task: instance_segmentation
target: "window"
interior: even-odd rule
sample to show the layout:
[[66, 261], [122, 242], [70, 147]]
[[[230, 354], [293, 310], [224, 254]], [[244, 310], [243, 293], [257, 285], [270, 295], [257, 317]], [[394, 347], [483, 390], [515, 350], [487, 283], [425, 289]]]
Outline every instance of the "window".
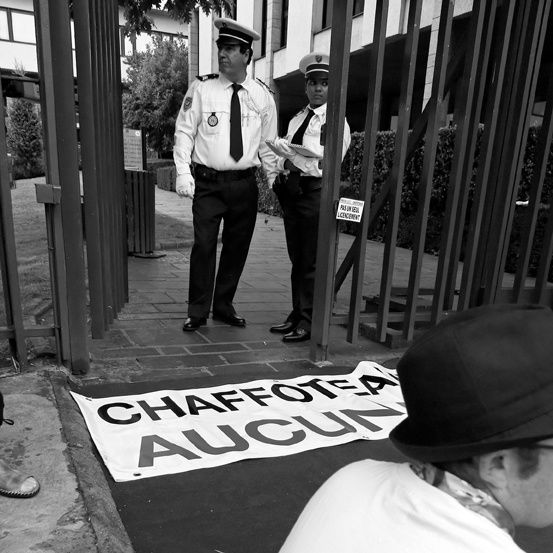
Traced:
[[13, 41], [17, 42], [36, 43], [34, 14], [30, 13], [13, 11], [11, 13]]
[[[332, 22], [332, 0], [323, 0], [322, 17], [322, 27], [323, 29], [331, 26]], [[354, 17], [363, 13], [365, 0], [354, 0], [352, 7], [352, 16]]]
[[14, 10], [8, 8], [6, 9], [0, 9], [0, 40], [7, 40], [15, 42], [20, 42], [32, 44], [36, 44], [35, 27], [35, 22], [33, 13]]
[[0, 40], [8, 40], [10, 39], [8, 19], [8, 12], [4, 9], [0, 9]]
[[282, 0], [281, 24], [281, 28], [280, 47], [286, 46], [287, 40], [288, 11], [289, 1], [287, 0]]

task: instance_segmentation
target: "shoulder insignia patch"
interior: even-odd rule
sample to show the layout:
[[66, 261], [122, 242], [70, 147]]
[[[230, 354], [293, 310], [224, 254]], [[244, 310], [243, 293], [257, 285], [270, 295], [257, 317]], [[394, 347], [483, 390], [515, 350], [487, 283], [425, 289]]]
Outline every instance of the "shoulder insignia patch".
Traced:
[[213, 74], [200, 75], [196, 76], [197, 79], [203, 82], [208, 80], [213, 79], [218, 77], [218, 74], [216, 73], [211, 73]]
[[256, 81], [260, 83], [266, 89], [272, 94], [274, 95], [274, 91], [265, 83], [262, 80], [258, 78], [256, 78]]
[[186, 111], [192, 106], [192, 102], [193, 100], [192, 96], [188, 96], [190, 97], [186, 97], [183, 104], [183, 110]]

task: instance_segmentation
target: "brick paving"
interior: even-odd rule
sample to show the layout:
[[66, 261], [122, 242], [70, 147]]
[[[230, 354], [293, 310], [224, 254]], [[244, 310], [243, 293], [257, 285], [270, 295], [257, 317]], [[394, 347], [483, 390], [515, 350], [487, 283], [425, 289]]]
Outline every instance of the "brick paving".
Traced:
[[[259, 213], [248, 259], [235, 300], [236, 311], [247, 319], [247, 328], [235, 328], [209, 319], [207, 325], [192, 333], [182, 333], [181, 326], [187, 312], [187, 302], [190, 242], [177, 249], [157, 250], [165, 255], [157, 259], [129, 257], [129, 301], [103, 339], [91, 340], [92, 368], [86, 380], [134, 381], [142, 379], [219, 374], [251, 374], [254, 379], [258, 375], [283, 371], [285, 366], [303, 367], [307, 370], [320, 370], [321, 365], [309, 361], [309, 342], [290, 346], [283, 343], [280, 336], [268, 332], [271, 325], [284, 320], [291, 306], [289, 278], [290, 265], [286, 250], [283, 222], [280, 218]], [[362, 360], [370, 359], [383, 361], [398, 356], [399, 352], [360, 336], [357, 346], [346, 342], [346, 327], [331, 326], [328, 363], [353, 368]], [[156, 188], [156, 212], [180, 220], [182, 224], [192, 226], [191, 201], [178, 198], [175, 193]], [[370, 295], [378, 293], [383, 244], [368, 242], [365, 278], [365, 293]], [[398, 249], [395, 276], [398, 286], [407, 285], [410, 251]], [[422, 286], [431, 286], [437, 259], [428, 255], [423, 263]], [[351, 285], [348, 278], [337, 297], [336, 309], [345, 312]], [[339, 260], [343, 258], [353, 240], [352, 236], [340, 235]]]

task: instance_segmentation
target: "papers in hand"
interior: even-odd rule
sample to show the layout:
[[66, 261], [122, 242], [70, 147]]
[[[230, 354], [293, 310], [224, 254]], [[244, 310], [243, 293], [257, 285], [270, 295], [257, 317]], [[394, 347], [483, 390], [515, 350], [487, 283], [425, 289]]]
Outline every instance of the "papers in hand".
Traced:
[[266, 140], [267, 145], [278, 155], [283, 157], [290, 158], [296, 153], [306, 157], [322, 159], [322, 155], [311, 150], [304, 146], [290, 143], [286, 140], [282, 138], [277, 138], [273, 140], [271, 139]]
[[315, 152], [305, 146], [291, 143], [289, 146], [291, 148], [297, 153], [305, 157], [309, 157], [314, 158], [321, 159], [324, 157], [319, 153]]

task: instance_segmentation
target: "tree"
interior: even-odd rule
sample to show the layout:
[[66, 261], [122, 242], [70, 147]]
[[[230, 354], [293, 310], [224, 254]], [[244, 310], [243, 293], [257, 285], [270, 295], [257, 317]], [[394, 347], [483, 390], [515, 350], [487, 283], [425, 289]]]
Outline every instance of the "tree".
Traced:
[[163, 9], [168, 12], [171, 17], [175, 19], [186, 23], [190, 22], [193, 9], [198, 7], [206, 14], [213, 12], [220, 14], [230, 14], [235, 5], [235, 0], [119, 0], [120, 5], [124, 7], [125, 12], [126, 26], [128, 32], [133, 31], [139, 33], [142, 31], [150, 32], [152, 28], [152, 21], [146, 14], [149, 10], [156, 9]]
[[21, 178], [28, 178], [44, 174], [42, 139], [42, 127], [37, 105], [28, 100], [17, 98], [9, 102], [7, 113], [7, 147], [14, 160], [14, 166], [13, 175], [14, 179]]
[[143, 128], [147, 134], [147, 145], [161, 154], [172, 150], [173, 138], [176, 118], [188, 86], [188, 53], [184, 40], [178, 38], [172, 41], [153, 36], [153, 47], [148, 47], [146, 52], [137, 53], [127, 58], [129, 66], [125, 83], [126, 90], [122, 96], [124, 125], [131, 128]]

